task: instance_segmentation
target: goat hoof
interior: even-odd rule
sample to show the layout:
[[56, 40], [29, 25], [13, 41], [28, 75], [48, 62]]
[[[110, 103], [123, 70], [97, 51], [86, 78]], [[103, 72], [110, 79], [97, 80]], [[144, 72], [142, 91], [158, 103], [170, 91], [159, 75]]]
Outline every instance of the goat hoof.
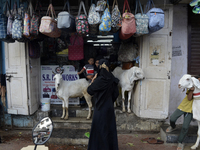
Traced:
[[196, 148], [196, 145], [194, 145], [190, 148], [193, 150], [196, 150], [197, 146]]
[[131, 110], [128, 110], [128, 113], [131, 113]]
[[65, 118], [63, 117], [59, 118], [63, 120]]
[[85, 118], [88, 120], [90, 120], [90, 117]]
[[122, 112], [126, 112], [124, 108], [122, 111]]

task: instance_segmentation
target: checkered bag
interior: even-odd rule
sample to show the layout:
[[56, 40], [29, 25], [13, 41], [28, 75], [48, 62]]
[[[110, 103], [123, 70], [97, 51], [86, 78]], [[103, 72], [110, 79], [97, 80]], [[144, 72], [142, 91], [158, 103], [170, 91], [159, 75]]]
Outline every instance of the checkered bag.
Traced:
[[[113, 2], [112, 13], [111, 19], [112, 17], [111, 22], [111, 31], [113, 32], [117, 32], [120, 28], [122, 24], [122, 19], [121, 14], [118, 7], [118, 3], [117, 0], [114, 0]], [[116, 2], [116, 6], [115, 4]]]
[[7, 8], [9, 9], [9, 6], [7, 0], [6, 2], [3, 9], [2, 13], [0, 15], [0, 40], [5, 40], [7, 37], [7, 25], [8, 17], [6, 16]]

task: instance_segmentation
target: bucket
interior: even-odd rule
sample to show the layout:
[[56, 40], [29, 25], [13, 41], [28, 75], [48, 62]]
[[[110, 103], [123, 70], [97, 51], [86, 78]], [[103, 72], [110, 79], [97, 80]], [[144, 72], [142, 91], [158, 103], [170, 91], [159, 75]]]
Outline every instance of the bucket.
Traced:
[[50, 111], [50, 98], [42, 98], [41, 101], [41, 111]]

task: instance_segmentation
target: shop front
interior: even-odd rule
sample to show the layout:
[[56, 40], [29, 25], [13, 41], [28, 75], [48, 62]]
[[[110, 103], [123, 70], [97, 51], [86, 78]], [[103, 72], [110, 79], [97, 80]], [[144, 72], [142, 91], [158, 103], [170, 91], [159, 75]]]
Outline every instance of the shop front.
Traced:
[[[172, 40], [172, 28], [176, 27], [180, 24], [173, 24], [173, 19], [174, 12], [173, 5], [169, 2], [165, 5], [155, 0], [155, 6], [163, 9], [165, 16], [165, 23], [163, 28], [153, 33], [137, 37], [131, 36], [131, 38], [124, 40], [119, 39], [118, 35], [119, 31], [115, 33], [110, 32], [106, 35], [100, 35], [98, 31], [96, 34], [89, 34], [82, 36], [76, 34], [78, 33], [68, 33], [63, 31], [59, 37], [55, 38], [46, 36], [43, 40], [37, 41], [40, 50], [38, 57], [32, 57], [30, 48], [31, 42], [27, 42], [3, 43], [5, 48], [6, 70], [6, 74], [11, 77], [6, 81], [7, 85], [7, 102], [8, 106], [7, 113], [14, 115], [20, 115], [31, 116], [41, 109], [41, 99], [46, 98], [50, 98], [51, 106], [61, 105], [62, 101], [56, 96], [52, 71], [56, 73], [63, 73], [63, 80], [66, 82], [72, 82], [81, 78], [86, 78], [84, 73], [79, 75], [77, 74], [88, 62], [88, 60], [91, 56], [95, 60], [99, 57], [109, 59], [111, 71], [113, 71], [117, 66], [124, 67], [123, 69], [126, 70], [133, 66], [141, 68], [144, 72], [145, 79], [136, 82], [132, 92], [131, 103], [131, 114], [126, 113], [122, 114], [128, 117], [132, 122], [136, 121], [138, 117], [142, 119], [141, 124], [147, 118], [151, 121], [155, 119], [154, 124], [158, 126], [154, 128], [151, 128], [151, 122], [145, 130], [158, 130], [159, 124], [158, 121], [164, 121], [173, 110], [170, 110], [171, 99], [173, 98], [170, 90], [175, 83], [170, 84], [172, 79], [171, 73], [175, 72], [171, 70], [172, 60], [172, 48], [174, 44]], [[118, 60], [118, 53], [122, 44], [132, 43], [138, 54], [129, 62], [123, 62]], [[79, 55], [83, 58], [76, 58], [80, 56], [69, 57], [70, 47], [73, 45], [71, 41], [76, 36], [81, 37], [81, 42], [83, 42], [83, 53]], [[70, 107], [75, 105], [83, 108], [84, 99], [75, 98], [69, 101]], [[78, 11], [79, 2], [78, 0], [76, 5], [73, 1], [71, 7], [73, 16], [76, 16]], [[123, 129], [124, 122], [119, 121], [124, 117], [120, 116], [118, 118], [117, 116], [119, 129]], [[54, 8], [57, 15], [62, 9], [56, 3]], [[85, 2], [87, 13], [89, 10], [90, 2], [86, 1]], [[48, 5], [41, 2], [45, 10], [47, 10]], [[119, 0], [119, 6], [123, 6], [124, 1]], [[134, 3], [130, 0], [131, 9], [133, 10]], [[117, 107], [116, 110], [121, 113], [121, 107]], [[135, 129], [131, 125], [125, 129]], [[141, 1], [143, 6], [147, 2]], [[119, 7], [122, 13], [123, 8]], [[175, 35], [179, 35], [181, 31]], [[128, 67], [124, 65], [128, 63]], [[140, 130], [138, 126], [136, 130]], [[32, 6], [35, 6], [34, 1]], [[112, 3], [110, 0], [110, 7]], [[177, 11], [178, 7], [174, 9]]]

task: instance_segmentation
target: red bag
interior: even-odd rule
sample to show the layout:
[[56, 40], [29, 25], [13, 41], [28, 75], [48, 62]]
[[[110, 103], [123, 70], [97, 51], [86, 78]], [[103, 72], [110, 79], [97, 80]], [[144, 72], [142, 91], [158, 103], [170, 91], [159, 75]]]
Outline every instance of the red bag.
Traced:
[[51, 92], [51, 90], [47, 85], [44, 89], [43, 87], [43, 92]]
[[76, 35], [72, 35], [70, 38], [71, 45], [68, 46], [68, 59], [71, 60], [80, 60], [84, 58], [84, 54], [83, 47], [84, 43], [83, 42], [83, 38], [80, 36]]
[[38, 42], [36, 41], [30, 41], [29, 44], [29, 57], [32, 58], [39, 58], [40, 56], [40, 46]]
[[[122, 17], [123, 17], [122, 21], [122, 25], [120, 33], [120, 38], [123, 39], [127, 39], [131, 37], [136, 31], [136, 27], [135, 18], [133, 14], [131, 13], [129, 5], [127, 0], [124, 1], [123, 13]], [[127, 12], [125, 12], [125, 8], [127, 8]]]

